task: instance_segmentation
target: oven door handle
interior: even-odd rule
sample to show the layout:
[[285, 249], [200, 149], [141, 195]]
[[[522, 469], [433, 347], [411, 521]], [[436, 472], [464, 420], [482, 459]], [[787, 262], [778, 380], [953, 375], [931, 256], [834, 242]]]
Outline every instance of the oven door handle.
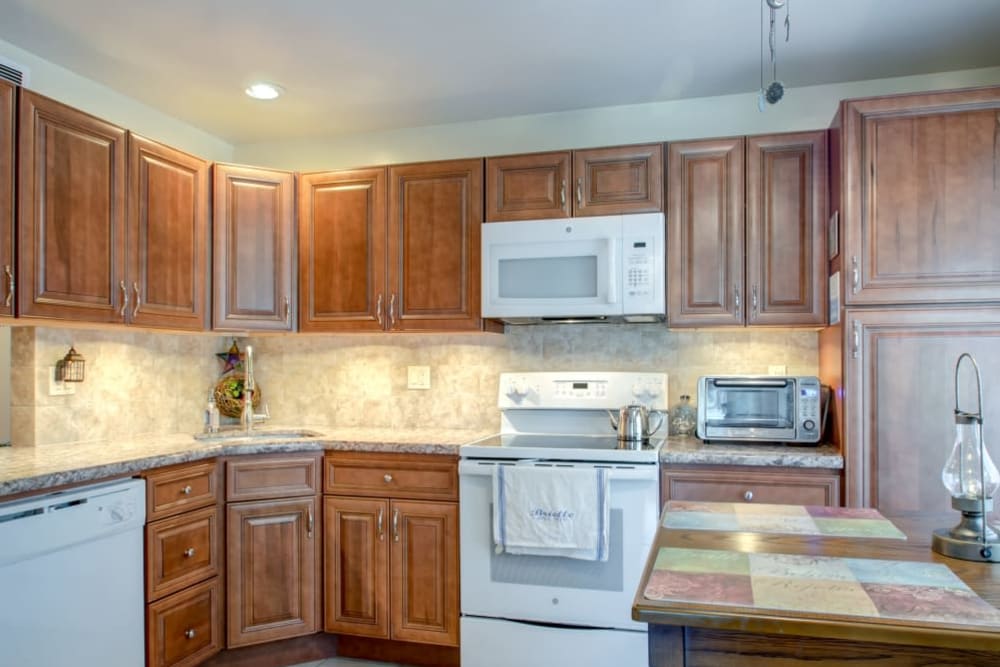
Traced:
[[789, 380], [769, 379], [717, 379], [711, 381], [711, 385], [719, 387], [785, 387], [789, 385]]
[[[644, 480], [658, 480], [658, 474], [659, 466], [655, 464], [637, 464], [633, 465], [620, 463], [608, 464], [585, 462], [573, 463], [574, 467], [604, 468], [608, 470], [608, 479], [613, 481]], [[467, 477], [492, 477], [497, 465], [524, 465], [524, 462], [516, 462], [512, 460], [468, 459], [461, 459], [459, 463], [459, 475]], [[550, 465], [543, 462], [543, 466]]]

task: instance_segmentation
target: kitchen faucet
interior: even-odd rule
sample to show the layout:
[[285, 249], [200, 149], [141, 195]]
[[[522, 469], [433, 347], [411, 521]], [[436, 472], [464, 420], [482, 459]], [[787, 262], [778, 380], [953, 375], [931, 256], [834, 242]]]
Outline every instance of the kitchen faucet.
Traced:
[[249, 436], [256, 421], [263, 421], [270, 417], [266, 403], [263, 414], [255, 414], [253, 406], [253, 396], [256, 391], [256, 386], [253, 373], [253, 355], [252, 346], [248, 345], [245, 349], [244, 369], [245, 373], [243, 387], [243, 404], [241, 414], [241, 426]]

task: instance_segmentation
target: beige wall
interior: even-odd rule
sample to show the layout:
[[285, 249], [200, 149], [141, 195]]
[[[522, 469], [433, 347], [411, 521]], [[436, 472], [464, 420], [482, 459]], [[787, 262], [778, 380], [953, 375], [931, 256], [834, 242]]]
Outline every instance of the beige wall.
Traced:
[[236, 162], [304, 171], [573, 148], [827, 128], [841, 99], [908, 92], [1000, 84], [1000, 67], [788, 89], [782, 102], [758, 113], [756, 93], [512, 117], [481, 121], [348, 135], [337, 138], [238, 145], [235, 150]]
[[86, 78], [0, 39], [0, 56], [29, 69], [30, 77], [27, 88], [97, 116], [125, 128], [212, 161], [233, 161], [234, 147], [215, 136], [126, 96], [108, 87]]
[[[547, 325], [509, 328], [507, 334], [292, 335], [254, 338], [256, 375], [275, 424], [328, 426], [429, 427], [492, 429], [498, 426], [500, 416], [495, 406], [498, 374], [502, 371], [557, 370], [653, 370], [668, 372], [671, 405], [681, 393], [693, 393], [698, 375], [713, 373], [766, 373], [770, 364], [786, 365], [788, 374], [817, 373], [817, 332], [792, 330], [670, 331], [661, 325]], [[200, 430], [207, 394], [222, 368], [214, 355], [226, 349], [231, 339], [213, 335], [177, 335], [125, 330], [87, 330], [19, 327], [12, 330], [12, 414], [14, 446], [63, 444], [77, 441], [114, 440]], [[72, 396], [48, 396], [48, 368], [65, 354], [71, 344], [87, 359], [86, 379]], [[406, 366], [431, 366], [431, 390], [406, 389]]]

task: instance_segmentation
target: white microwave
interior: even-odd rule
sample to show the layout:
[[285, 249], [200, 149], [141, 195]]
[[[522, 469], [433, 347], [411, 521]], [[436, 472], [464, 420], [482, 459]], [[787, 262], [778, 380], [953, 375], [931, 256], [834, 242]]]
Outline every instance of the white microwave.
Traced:
[[662, 321], [665, 317], [665, 220], [662, 212], [483, 224], [482, 231], [482, 316], [518, 324], [554, 320], [620, 320], [636, 322]]

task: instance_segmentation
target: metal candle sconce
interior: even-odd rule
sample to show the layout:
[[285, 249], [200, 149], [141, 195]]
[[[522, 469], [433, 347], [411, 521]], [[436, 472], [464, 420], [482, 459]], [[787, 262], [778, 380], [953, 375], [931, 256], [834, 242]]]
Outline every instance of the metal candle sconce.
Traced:
[[72, 346], [67, 354], [56, 365], [56, 379], [65, 382], [83, 382], [85, 377], [85, 359]]
[[[950, 529], [935, 530], [932, 537], [932, 550], [948, 557], [981, 562], [1000, 562], [1000, 538], [987, 522], [988, 513], [993, 507], [993, 497], [1000, 483], [1000, 473], [990, 458], [983, 439], [983, 398], [982, 383], [978, 364], [968, 352], [958, 357], [955, 369], [955, 411], [956, 437], [952, 452], [942, 472], [942, 481], [952, 496], [952, 507], [961, 512], [962, 517], [958, 525]], [[959, 372], [962, 361], [966, 358], [973, 364], [978, 392], [978, 408], [976, 412], [966, 412], [960, 409]]]

